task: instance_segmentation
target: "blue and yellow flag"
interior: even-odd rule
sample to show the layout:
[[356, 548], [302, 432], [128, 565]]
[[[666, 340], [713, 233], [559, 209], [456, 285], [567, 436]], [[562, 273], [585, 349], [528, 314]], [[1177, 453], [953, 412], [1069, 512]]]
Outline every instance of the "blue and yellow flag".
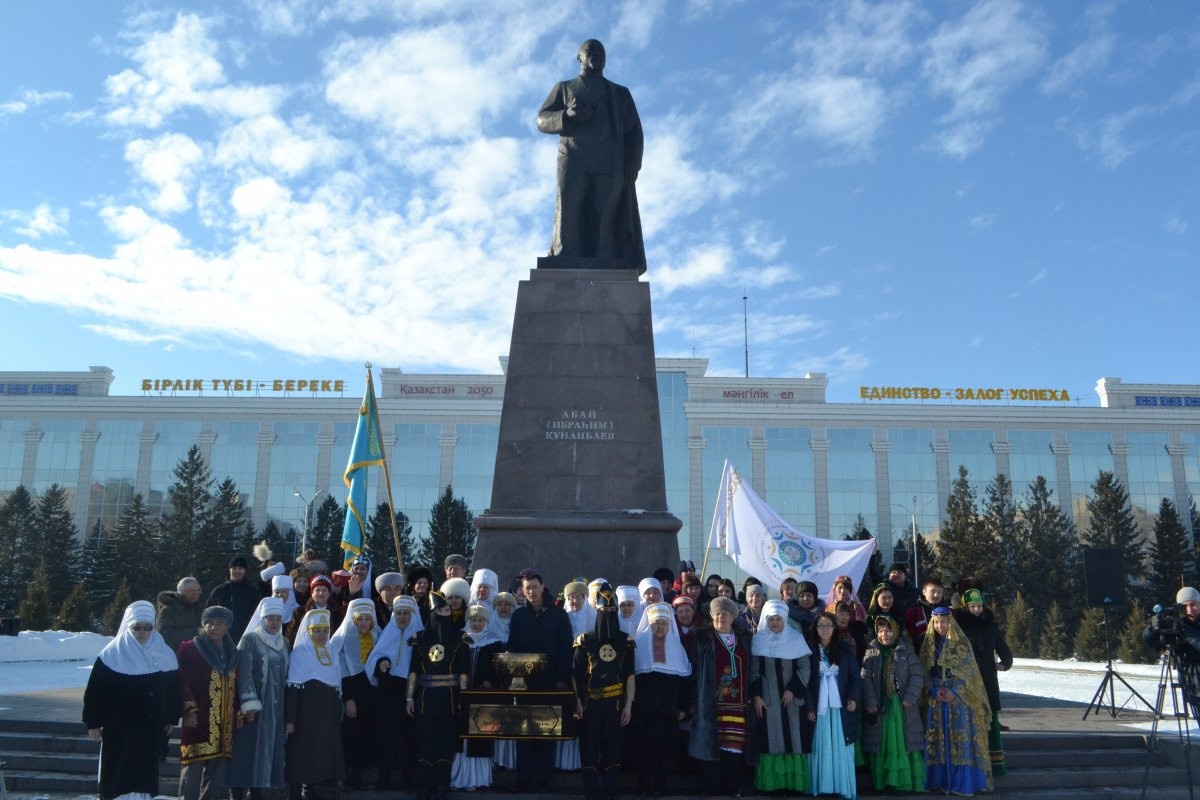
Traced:
[[365, 545], [365, 533], [364, 516], [367, 506], [367, 467], [383, 465], [383, 450], [371, 373], [368, 369], [366, 391], [360, 409], [353, 443], [344, 475], [344, 480], [349, 490], [341, 547], [345, 552], [343, 569], [349, 569], [354, 557], [362, 553]]

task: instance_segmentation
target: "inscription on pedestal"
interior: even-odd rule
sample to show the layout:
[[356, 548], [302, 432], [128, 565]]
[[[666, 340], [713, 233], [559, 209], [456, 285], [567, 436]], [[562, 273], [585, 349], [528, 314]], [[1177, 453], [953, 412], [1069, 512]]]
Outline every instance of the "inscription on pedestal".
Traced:
[[545, 423], [545, 441], [615, 441], [615, 425], [612, 420], [603, 416], [595, 409], [566, 410]]

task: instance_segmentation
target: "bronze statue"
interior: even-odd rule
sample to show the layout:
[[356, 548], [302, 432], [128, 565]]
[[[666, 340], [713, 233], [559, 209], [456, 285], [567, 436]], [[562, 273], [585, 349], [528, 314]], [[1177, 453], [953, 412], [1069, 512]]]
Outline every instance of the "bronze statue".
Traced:
[[604, 78], [605, 52], [602, 43], [590, 38], [580, 46], [577, 57], [580, 64], [580, 76], [557, 84], [539, 111], [537, 121], [540, 132], [560, 135], [557, 165], [557, 192], [554, 231], [550, 251], [550, 266], [636, 269], [645, 272], [645, 256], [635, 186], [643, 155], [643, 134], [638, 114], [629, 90]]

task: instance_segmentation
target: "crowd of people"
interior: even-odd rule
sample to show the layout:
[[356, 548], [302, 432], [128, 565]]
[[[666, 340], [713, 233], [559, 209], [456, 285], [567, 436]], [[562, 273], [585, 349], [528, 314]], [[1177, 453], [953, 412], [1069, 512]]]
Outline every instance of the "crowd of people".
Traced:
[[[556, 769], [576, 772], [588, 800], [616, 797], [624, 774], [635, 774], [639, 795], [683, 792], [737, 796], [747, 791], [856, 797], [860, 781], [879, 792], [940, 790], [967, 795], [991, 789], [993, 775], [1004, 773], [997, 671], [1011, 667], [1012, 656], [979, 588], [957, 587], [950, 601], [940, 580], [926, 575], [918, 592], [900, 563], [862, 601], [849, 577], [838, 577], [823, 599], [814, 583], [789, 579], [772, 588], [750, 577], [740, 589], [717, 574], [702, 581], [691, 563], [657, 571], [634, 587], [578, 577], [555, 593], [531, 567], [502, 587], [495, 572], [450, 555], [437, 578], [427, 566], [373, 576], [371, 560], [361, 555], [344, 571], [311, 559], [290, 572], [257, 549], [255, 567], [240, 554], [229, 562], [229, 579], [204, 598], [200, 583], [187, 576], [153, 605], [143, 600], [128, 606], [118, 633], [97, 658], [84, 698], [83, 718], [91, 737], [102, 742], [99, 796], [150, 798], [159, 792], [158, 770], [172, 729], [180, 725], [180, 800], [260, 800], [263, 790], [287, 788], [292, 798], [312, 800], [340, 788], [416, 791], [419, 800], [492, 785], [496, 769], [513, 771], [516, 792], [545, 792]], [[542, 654], [546, 669], [529, 676], [529, 689], [573, 697], [575, 739], [460, 739], [462, 691], [506, 688], [493, 658], [502, 652]]]

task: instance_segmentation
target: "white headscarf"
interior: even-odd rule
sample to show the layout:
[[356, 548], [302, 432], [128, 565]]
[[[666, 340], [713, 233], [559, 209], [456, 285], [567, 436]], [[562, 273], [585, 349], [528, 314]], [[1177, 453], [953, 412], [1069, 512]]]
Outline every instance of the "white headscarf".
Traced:
[[493, 603], [493, 613], [489, 621], [489, 629], [496, 635], [498, 640], [504, 643], [508, 642], [512, 614], [516, 607], [515, 597], [508, 593], [499, 593], [504, 595], [504, 599], [513, 609], [507, 618], [501, 617], [495, 607], [496, 603]]
[[343, 677], [358, 675], [364, 670], [365, 664], [360, 654], [359, 639], [360, 634], [354, 620], [355, 615], [370, 617], [372, 624], [370, 634], [372, 638], [372, 651], [379, 640], [381, 632], [378, 626], [374, 602], [370, 599], [360, 598], [351, 601], [347, 607], [346, 613], [337, 631], [330, 640], [329, 649], [334, 656]]
[[266, 597], [261, 600], [253, 613], [239, 642], [239, 648], [242, 641], [251, 635], [257, 635], [275, 649], [279, 649], [282, 645], [282, 627], [280, 633], [271, 634], [266, 631], [265, 624], [265, 618], [272, 614], [281, 616], [285, 620], [291, 619], [284, 614], [285, 607], [284, 602], [274, 597]]
[[291, 575], [276, 575], [271, 582], [272, 593], [280, 589], [288, 589], [288, 598], [283, 601], [284, 608], [283, 615], [285, 620], [290, 620], [296, 610], [299, 606], [294, 589], [294, 581]]
[[[644, 609], [641, 604], [641, 595], [637, 587], [627, 585], [617, 586], [616, 590], [618, 605], [617, 613], [619, 626], [622, 631], [631, 636], [635, 634], [642, 617]], [[620, 603], [634, 601], [634, 615], [629, 619], [624, 618], [620, 611]]]
[[644, 599], [645, 592], [649, 589], [656, 589], [659, 591], [660, 599], [664, 596], [662, 584], [658, 579], [651, 577], [642, 580], [637, 587], [639, 597], [638, 598], [644, 608], [648, 605]]
[[570, 610], [569, 605], [564, 603], [572, 628], [572, 637], [594, 632], [597, 612], [586, 596], [584, 602], [579, 611]]
[[[672, 675], [687, 676], [691, 675], [691, 665], [683, 646], [671, 606], [665, 603], [653, 603], [646, 608], [642, 624], [635, 637], [635, 673], [659, 672]], [[661, 663], [654, 661], [653, 654], [654, 635], [649, 624], [659, 619], [666, 620], [669, 624], [669, 629], [664, 641], [666, 661]]]
[[340, 697], [341, 685], [341, 672], [328, 645], [318, 649], [311, 637], [309, 629], [319, 625], [330, 626], [331, 616], [327, 609], [312, 609], [306, 613], [300, 624], [290, 658], [287, 680], [288, 685], [301, 687], [310, 680], [316, 680], [337, 689]]
[[[483, 568], [475, 571], [472, 577], [470, 597], [470, 605], [477, 605], [482, 604], [491, 607], [499, 590], [498, 577], [496, 573], [489, 569]], [[489, 597], [485, 600], [478, 597], [478, 588], [482, 585], [487, 585], [491, 589]]]
[[[788, 624], [788, 607], [782, 600], [769, 600], [764, 604], [755, 633], [751, 640], [751, 655], [782, 659], [794, 659], [809, 655], [811, 651], [802, 633]], [[777, 634], [769, 630], [767, 622], [770, 616], [781, 616], [784, 622], [783, 630]]]
[[470, 640], [469, 646], [473, 649], [479, 648], [500, 641], [488, 624], [479, 633], [475, 633], [470, 630], [470, 623], [473, 616], [481, 617], [489, 624], [492, 614], [490, 607], [479, 604], [475, 604], [468, 609], [466, 615], [466, 627], [465, 632]]
[[402, 595], [396, 598], [392, 606], [393, 614], [397, 609], [406, 608], [412, 612], [408, 627], [401, 629], [394, 616], [383, 630], [367, 660], [365, 667], [369, 681], [374, 687], [379, 685], [374, 669], [380, 660], [386, 658], [392, 663], [388, 673], [398, 678], [407, 679], [411, 666], [412, 649], [408, 644], [409, 640], [423, 630], [423, 624], [417, 601], [412, 596]]
[[157, 630], [153, 630], [145, 646], [139, 643], [130, 628], [134, 623], [148, 623], [153, 627], [156, 615], [153, 605], [147, 601], [135, 601], [125, 609], [117, 634], [99, 653], [100, 660], [114, 672], [127, 675], [143, 675], [158, 672], [167, 672], [179, 669], [177, 658]]

